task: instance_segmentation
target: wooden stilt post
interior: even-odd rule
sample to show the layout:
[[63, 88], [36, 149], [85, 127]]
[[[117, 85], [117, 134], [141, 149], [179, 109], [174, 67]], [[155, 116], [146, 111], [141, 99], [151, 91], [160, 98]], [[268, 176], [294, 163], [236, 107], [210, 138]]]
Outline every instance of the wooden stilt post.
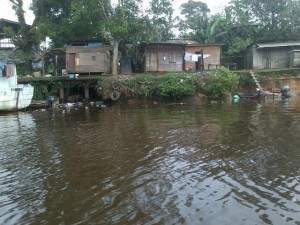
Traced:
[[65, 100], [64, 95], [64, 88], [62, 88], [64, 87], [60, 88], [60, 100], [59, 98], [60, 103], [64, 103]]
[[89, 87], [90, 86], [86, 85], [84, 86], [85, 98], [85, 99], [88, 104], [89, 101]]
[[204, 68], [204, 60], [203, 49], [201, 49], [201, 69], [203, 72]]

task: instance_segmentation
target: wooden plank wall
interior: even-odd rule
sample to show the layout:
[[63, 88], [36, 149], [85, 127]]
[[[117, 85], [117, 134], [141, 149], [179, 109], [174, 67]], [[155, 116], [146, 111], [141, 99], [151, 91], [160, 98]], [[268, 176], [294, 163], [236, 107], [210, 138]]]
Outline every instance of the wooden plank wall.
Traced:
[[[209, 64], [214, 65], [220, 65], [221, 54], [221, 50], [222, 46], [220, 45], [196, 45], [190, 45], [192, 46], [187, 45], [185, 48], [185, 51], [190, 53], [195, 54], [196, 52], [200, 52], [202, 49], [204, 55], [208, 54], [210, 55], [209, 57], [204, 59], [204, 70], [208, 70], [209, 69], [208, 66]], [[185, 71], [192, 70], [195, 68], [195, 62], [189, 61], [185, 61]]]
[[77, 47], [73, 46], [75, 47], [69, 47], [66, 49], [67, 59], [67, 73], [99, 73], [108, 72], [110, 69], [110, 53], [111, 47], [109, 46], [93, 47], [89, 47], [83, 46]]
[[184, 53], [183, 48], [184, 47], [176, 45], [174, 46], [148, 46], [145, 51], [145, 57], [146, 59], [145, 72], [155, 71], [154, 72], [160, 71], [173, 72], [179, 72], [183, 71], [183, 57]]

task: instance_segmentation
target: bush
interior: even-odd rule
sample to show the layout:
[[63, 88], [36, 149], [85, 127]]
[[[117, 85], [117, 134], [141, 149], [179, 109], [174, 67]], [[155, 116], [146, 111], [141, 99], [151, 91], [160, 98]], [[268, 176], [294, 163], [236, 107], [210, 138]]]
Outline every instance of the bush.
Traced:
[[230, 92], [232, 93], [237, 91], [239, 82], [239, 78], [238, 75], [232, 72], [224, 67], [219, 68], [219, 69], [212, 72], [206, 77], [202, 78], [203, 80], [204, 86], [203, 84], [202, 92], [210, 98], [213, 99], [218, 99], [222, 97], [226, 92]]
[[201, 79], [197, 74], [179, 73], [168, 73], [162, 74], [150, 73], [145, 74], [141, 74], [133, 76], [128, 79], [120, 80], [113, 80], [113, 78], [106, 78], [104, 81], [103, 79], [98, 81], [98, 89], [100, 86], [102, 90], [107, 89], [109, 83], [116, 82], [119, 84], [120, 90], [124, 95], [128, 97], [133, 96], [138, 96], [142, 98], [147, 98], [158, 97], [178, 99], [181, 98], [194, 95], [200, 88]]
[[190, 78], [194, 76], [193, 75], [187, 74], [173, 74], [169, 74], [163, 75], [159, 77], [158, 92], [159, 95], [167, 97], [172, 97], [175, 99], [194, 95], [196, 92], [196, 86], [195, 79]]
[[215, 99], [222, 97], [227, 91], [233, 92], [237, 90], [239, 81], [239, 77], [234, 73], [223, 67], [212, 72], [205, 76], [202, 76], [196, 73], [169, 73], [159, 74], [155, 73], [139, 74], [126, 79], [116, 79], [112, 77], [104, 78], [98, 80], [98, 89], [102, 90], [102, 94], [106, 89], [108, 92], [112, 91], [111, 84], [114, 82], [118, 83], [119, 90], [125, 97], [137, 96], [143, 98], [150, 98], [154, 97], [159, 98], [171, 98], [174, 100], [186, 97], [193, 96], [199, 92], [201, 92], [210, 98]]

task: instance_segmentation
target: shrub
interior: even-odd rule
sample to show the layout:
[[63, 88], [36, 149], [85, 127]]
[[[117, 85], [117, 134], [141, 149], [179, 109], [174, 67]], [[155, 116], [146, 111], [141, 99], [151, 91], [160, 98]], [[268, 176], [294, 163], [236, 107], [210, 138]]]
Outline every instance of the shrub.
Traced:
[[202, 90], [202, 92], [210, 98], [213, 99], [218, 99], [222, 97], [226, 92], [230, 92], [232, 93], [236, 91], [238, 89], [239, 79], [238, 75], [232, 72], [224, 67], [220, 67], [220, 68], [216, 70], [209, 73], [207, 77], [202, 78], [204, 83]]
[[133, 76], [128, 79], [121, 79], [113, 81], [113, 79], [109, 78], [103, 79], [98, 81], [98, 87], [101, 87], [101, 89], [107, 89], [108, 83], [117, 82], [120, 87], [120, 91], [127, 96], [134, 95], [134, 96], [138, 95], [139, 97], [144, 98], [160, 97], [177, 99], [180, 98], [193, 95], [200, 89], [199, 84], [200, 86], [201, 81], [200, 77], [196, 74], [180, 73], [166, 73], [162, 74], [150, 73], [145, 74], [141, 74]]
[[202, 76], [197, 73], [167, 73], [161, 74], [153, 73], [141, 74], [130, 77], [127, 79], [115, 79], [111, 77], [107, 78], [98, 79], [98, 89], [105, 90], [110, 90], [112, 82], [117, 82], [119, 85], [119, 91], [124, 95], [128, 97], [133, 96], [137, 96], [143, 98], [151, 98], [153, 97], [178, 99], [195, 95], [196, 93], [201, 92], [210, 98], [215, 99], [222, 97], [228, 91], [232, 92], [236, 91], [238, 87], [239, 77], [234, 73], [223, 67], [210, 73], [206, 76]]
[[193, 74], [195, 75], [187, 74], [175, 74], [169, 73], [171, 74], [166, 74], [159, 77], [158, 92], [159, 95], [166, 97], [171, 97], [175, 99], [194, 95], [196, 92], [196, 85], [195, 78], [193, 79], [190, 78], [197, 75]]

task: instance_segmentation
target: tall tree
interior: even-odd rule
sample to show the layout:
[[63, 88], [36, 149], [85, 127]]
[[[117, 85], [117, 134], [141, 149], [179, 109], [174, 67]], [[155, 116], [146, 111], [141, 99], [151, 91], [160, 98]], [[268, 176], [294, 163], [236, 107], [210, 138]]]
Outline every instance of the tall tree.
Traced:
[[153, 27], [154, 35], [154, 39], [157, 41], [164, 41], [174, 37], [174, 35], [172, 31], [173, 25], [173, 15], [174, 11], [172, 5], [173, 0], [153, 0], [151, 1], [150, 2], [150, 6], [149, 15], [151, 18], [151, 22]]
[[289, 25], [290, 26], [285, 26], [285, 28], [283, 31], [283, 33], [289, 33], [290, 36], [296, 38], [294, 39], [299, 39], [300, 37], [300, 16], [299, 18], [300, 12], [300, 1], [295, 0], [288, 4], [288, 7], [286, 11], [287, 12], [289, 16], [286, 17], [286, 21]]
[[228, 57], [233, 57], [242, 56], [247, 47], [258, 38], [258, 26], [251, 20], [251, 16], [249, 12], [244, 10], [238, 5], [230, 5], [225, 8], [225, 14], [219, 25], [220, 29], [223, 29], [227, 33], [221, 38], [220, 42], [224, 44], [224, 54]]
[[110, 0], [104, 0], [66, 0], [62, 1], [58, 0], [32, 0], [32, 8], [36, 18], [37, 24], [37, 28], [42, 37], [43, 38], [48, 37], [51, 39], [53, 47], [62, 47], [68, 40], [77, 39], [88, 39], [95, 38], [102, 39], [104, 36], [104, 29], [105, 13], [110, 10]]
[[259, 36], [265, 39], [269, 39], [276, 38], [274, 39], [285, 38], [291, 38], [298, 33], [293, 31], [299, 30], [299, 17], [298, 17], [300, 10], [299, 8], [300, 4], [299, 0], [274, 0], [270, 1], [266, 0], [232, 0], [229, 6], [231, 9], [231, 13], [240, 21], [244, 19], [256, 24], [259, 25]]
[[113, 52], [112, 71], [112, 75], [114, 76], [118, 74], [117, 67], [118, 57], [118, 53], [119, 45], [123, 37], [128, 34], [128, 29], [129, 25], [127, 21], [127, 19], [125, 15], [125, 11], [123, 7], [119, 4], [112, 12], [110, 16], [108, 17], [107, 18], [107, 23], [106, 27], [107, 33], [109, 38], [111, 38], [113, 45]]
[[218, 38], [226, 33], [226, 31], [219, 29], [219, 25], [221, 21], [221, 18], [216, 16], [212, 17], [210, 15], [210, 10], [207, 5], [208, 4], [198, 1], [189, 0], [188, 2], [181, 5], [181, 14], [184, 18], [180, 22], [178, 27], [181, 32], [185, 37], [189, 37], [194, 39], [200, 43], [215, 43], [218, 39]]
[[17, 49], [14, 53], [16, 57], [21, 58], [26, 61], [28, 62], [28, 67], [30, 71], [32, 68], [32, 63], [31, 65], [33, 55], [32, 53], [38, 49], [38, 45], [39, 41], [37, 38], [36, 32], [34, 24], [31, 26], [27, 25], [25, 19], [25, 12], [23, 8], [23, 0], [8, 0], [12, 3], [12, 7], [14, 10], [18, 19], [19, 29], [16, 31], [12, 29], [8, 28], [7, 27], [6, 31], [12, 40]]
[[212, 17], [205, 23], [200, 26], [195, 30], [194, 38], [196, 41], [197, 39], [199, 43], [206, 43], [204, 44], [213, 43], [217, 43], [219, 39], [227, 33], [227, 31], [222, 29], [218, 29], [220, 28], [221, 18], [217, 17]]
[[135, 42], [140, 35], [142, 30], [137, 30], [141, 27], [140, 12], [140, 8], [141, 0], [119, 0], [117, 6], [111, 5], [110, 10], [106, 15], [105, 31], [106, 37], [112, 41], [113, 47], [113, 51], [112, 74], [113, 76], [118, 74], [117, 68], [117, 64], [119, 55], [119, 46], [121, 42], [125, 43], [129, 41], [130, 42]]
[[8, 0], [13, 4], [13, 8], [15, 11], [16, 15], [18, 19], [19, 27], [20, 27], [18, 31], [13, 38], [13, 40], [16, 46], [27, 52], [30, 51], [31, 47], [31, 36], [29, 30], [30, 32], [30, 26], [27, 25], [25, 19], [24, 11], [23, 6], [23, 1], [21, 0]]

